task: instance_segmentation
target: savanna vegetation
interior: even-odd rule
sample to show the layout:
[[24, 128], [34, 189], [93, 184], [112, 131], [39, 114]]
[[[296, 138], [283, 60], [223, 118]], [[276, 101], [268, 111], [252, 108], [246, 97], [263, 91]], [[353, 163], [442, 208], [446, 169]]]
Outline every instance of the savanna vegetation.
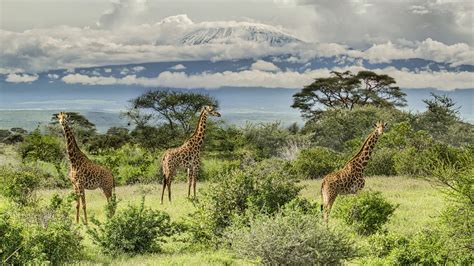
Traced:
[[[160, 205], [161, 188], [160, 159], [166, 149], [181, 144], [192, 132], [201, 108], [206, 105], [218, 106], [218, 101], [206, 95], [168, 90], [152, 91], [130, 101], [130, 108], [122, 114], [131, 125], [127, 128], [111, 128], [105, 133], [97, 132], [94, 125], [79, 113], [69, 113], [72, 127], [81, 148], [92, 160], [109, 168], [116, 178], [115, 215], [111, 215], [110, 208], [100, 191], [86, 191], [88, 210], [92, 222], [88, 226], [74, 223], [73, 196], [67, 172], [68, 168], [62, 131], [53, 114], [50, 125], [28, 132], [18, 128], [0, 130], [0, 264], [51, 263], [176, 264], [246, 265], [251, 264], [332, 264], [347, 263], [365, 265], [418, 264], [472, 264], [474, 260], [474, 126], [460, 120], [454, 102], [446, 96], [436, 94], [425, 100], [426, 110], [420, 113], [410, 113], [396, 108], [405, 104], [404, 96], [391, 77], [364, 71], [356, 74], [345, 72], [318, 79], [294, 95], [294, 105], [306, 119], [306, 124], [285, 127], [279, 122], [265, 124], [253, 123], [240, 127], [209, 119], [198, 181], [198, 199], [186, 199], [185, 171], [180, 172], [174, 181], [173, 202]], [[328, 227], [322, 222], [320, 191], [321, 177], [342, 166], [355, 154], [377, 120], [386, 121], [389, 126], [378, 142], [365, 172], [366, 186], [360, 194], [338, 197]]]

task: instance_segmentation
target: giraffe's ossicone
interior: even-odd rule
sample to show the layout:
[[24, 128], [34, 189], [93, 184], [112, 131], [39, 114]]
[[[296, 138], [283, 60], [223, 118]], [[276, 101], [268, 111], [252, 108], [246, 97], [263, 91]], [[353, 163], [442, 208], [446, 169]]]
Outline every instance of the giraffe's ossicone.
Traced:
[[168, 197], [171, 202], [171, 182], [176, 173], [179, 168], [183, 168], [187, 170], [188, 178], [188, 197], [190, 196], [191, 186], [193, 187], [193, 194], [196, 198], [196, 183], [200, 165], [200, 157], [203, 144], [206, 127], [207, 115], [220, 117], [220, 113], [217, 112], [213, 106], [204, 106], [202, 110], [195, 130], [191, 137], [180, 146], [180, 147], [168, 149], [164, 154], [162, 160], [163, 188], [161, 198], [161, 203], [163, 203], [163, 199], [166, 187], [168, 190]]
[[76, 194], [76, 222], [79, 222], [79, 212], [81, 201], [84, 213], [84, 223], [87, 224], [87, 218], [85, 192], [85, 189], [93, 190], [94, 189], [101, 188], [106, 197], [108, 202], [111, 200], [115, 185], [114, 178], [110, 170], [93, 162], [82, 152], [78, 146], [73, 133], [68, 124], [68, 116], [65, 112], [60, 112], [57, 117], [63, 129], [65, 138], [66, 139], [68, 159], [70, 163], [69, 168], [69, 177], [73, 185], [74, 190]]
[[383, 132], [387, 124], [380, 121], [375, 124], [374, 129], [369, 135], [356, 155], [346, 163], [342, 169], [331, 173], [325, 176], [322, 181], [321, 190], [322, 203], [321, 207], [324, 216], [324, 220], [327, 222], [333, 204], [338, 194], [355, 194], [365, 186], [365, 181], [363, 175], [363, 171], [369, 160], [375, 145], [379, 137]]

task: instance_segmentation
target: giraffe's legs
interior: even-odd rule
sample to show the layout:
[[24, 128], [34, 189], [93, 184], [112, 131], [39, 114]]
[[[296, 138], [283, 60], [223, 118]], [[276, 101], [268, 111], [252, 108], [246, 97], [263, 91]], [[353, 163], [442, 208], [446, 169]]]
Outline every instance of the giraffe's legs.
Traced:
[[193, 182], [193, 178], [191, 169], [189, 167], [187, 170], [188, 187], [188, 198], [190, 198], [191, 188]]
[[332, 208], [332, 206], [336, 198], [336, 196], [331, 196], [333, 195], [329, 196], [327, 203], [325, 201], [324, 208], [324, 217], [323, 219], [326, 224], [328, 223], [329, 216]]
[[196, 168], [194, 168], [192, 172], [191, 179], [192, 177], [193, 193], [194, 198], [196, 198], [196, 185], [197, 179], [198, 169]]
[[168, 194], [169, 202], [171, 202], [171, 178], [169, 178], [167, 184], [168, 190]]
[[167, 181], [166, 177], [164, 177], [163, 180], [163, 185], [161, 197], [161, 204], [163, 204], [163, 200], [166, 187]]
[[81, 195], [82, 207], [83, 209], [85, 222], [83, 223], [87, 225], [88, 221], [87, 222], [87, 217], [86, 204], [85, 193], [84, 189], [81, 189]]
[[80, 191], [77, 185], [78, 184], [73, 183], [74, 191], [75, 191], [76, 205], [76, 223], [79, 223], [79, 218], [80, 202]]

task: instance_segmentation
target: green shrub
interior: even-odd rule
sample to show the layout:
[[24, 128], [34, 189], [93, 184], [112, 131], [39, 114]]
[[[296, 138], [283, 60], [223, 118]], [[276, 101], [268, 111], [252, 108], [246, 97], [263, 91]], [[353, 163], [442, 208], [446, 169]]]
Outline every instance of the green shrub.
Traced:
[[293, 163], [294, 169], [298, 175], [304, 178], [318, 178], [323, 176], [335, 170], [340, 166], [342, 162], [339, 154], [327, 148], [320, 147], [316, 147], [306, 150], [302, 150], [297, 158]]
[[412, 236], [408, 244], [400, 246], [399, 248], [393, 250], [389, 255], [388, 260], [397, 265], [412, 265], [416, 264], [421, 265], [444, 265], [450, 261], [449, 250], [446, 243], [448, 241], [439, 230], [434, 228], [432, 229], [424, 229]]
[[113, 173], [117, 184], [124, 184], [147, 183], [154, 181], [158, 178], [159, 166], [158, 160], [159, 156], [156, 156], [151, 152], [139, 146], [139, 145], [126, 144], [116, 150], [109, 150], [105, 153], [101, 155], [92, 157], [95, 160], [109, 168]]
[[380, 175], [391, 176], [396, 174], [394, 159], [394, 155], [398, 152], [392, 149], [386, 148], [381, 148], [375, 150], [370, 159], [364, 172], [366, 176]]
[[236, 169], [240, 167], [240, 161], [236, 160], [229, 160], [207, 159], [203, 159], [198, 179], [201, 181], [214, 181], [218, 180], [222, 178], [222, 176], [228, 175], [231, 171]]
[[23, 228], [19, 225], [15, 223], [8, 214], [2, 213], [0, 216], [0, 261], [2, 264], [5, 263], [14, 264], [20, 262], [19, 253], [18, 252], [20, 247], [23, 240], [22, 232]]
[[407, 245], [409, 241], [406, 237], [392, 233], [384, 232], [379, 232], [370, 236], [367, 240], [369, 244], [369, 255], [373, 257], [383, 258], [389, 255], [392, 251], [396, 249]]
[[347, 237], [340, 233], [329, 229], [321, 223], [320, 217], [312, 214], [304, 214], [298, 211], [291, 210], [278, 213], [273, 216], [267, 216], [261, 215], [250, 221], [249, 226], [236, 225], [231, 227], [226, 234], [226, 237], [230, 247], [238, 256], [255, 259], [260, 259], [263, 264], [270, 265], [298, 265], [339, 264], [344, 260], [352, 258], [356, 256], [356, 251], [353, 244]]
[[397, 207], [386, 200], [380, 192], [374, 192], [366, 191], [353, 196], [340, 197], [340, 198], [334, 213], [335, 217], [340, 217], [347, 224], [353, 227], [357, 233], [364, 235], [369, 235], [374, 233], [381, 229], [384, 224], [389, 221], [391, 216]]
[[49, 262], [54, 265], [75, 261], [81, 257], [83, 249], [81, 236], [78, 229], [69, 216], [71, 203], [71, 200], [65, 201], [56, 196], [48, 207], [23, 208], [10, 210], [10, 213], [0, 215], [0, 257], [3, 263], [8, 258], [7, 264], [41, 264]]
[[26, 205], [31, 202], [35, 200], [34, 193], [35, 189], [37, 189], [40, 183], [41, 177], [35, 168], [26, 167], [22, 167], [17, 169], [13, 169], [9, 167], [0, 167], [0, 185], [2, 188], [1, 192], [4, 196], [21, 205]]
[[124, 210], [117, 213], [112, 217], [107, 219], [105, 223], [101, 223], [95, 219], [90, 219], [97, 227], [88, 229], [88, 233], [91, 237], [94, 243], [99, 246], [105, 253], [114, 255], [122, 253], [127, 253], [133, 255], [146, 253], [159, 252], [161, 248], [161, 244], [166, 241], [164, 238], [171, 235], [173, 231], [173, 225], [168, 214], [164, 212], [150, 209], [145, 207], [143, 197], [141, 204], [137, 206], [130, 205]]
[[209, 186], [196, 204], [197, 210], [190, 216], [191, 228], [195, 240], [206, 243], [219, 243], [223, 232], [225, 228], [231, 225], [236, 216], [245, 215], [249, 211], [267, 213], [271, 214], [275, 212], [282, 206], [293, 199], [297, 196], [301, 188], [295, 184], [286, 162], [281, 160], [271, 159], [262, 162], [252, 167], [245, 168], [244, 170], [235, 170], [224, 176], [217, 182]]

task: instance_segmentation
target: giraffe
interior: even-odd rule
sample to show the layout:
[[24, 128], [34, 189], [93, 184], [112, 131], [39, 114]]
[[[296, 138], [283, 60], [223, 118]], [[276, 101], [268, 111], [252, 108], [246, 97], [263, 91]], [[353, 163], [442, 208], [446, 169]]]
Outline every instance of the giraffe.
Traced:
[[70, 163], [69, 176], [76, 194], [76, 222], [79, 223], [79, 216], [81, 200], [84, 214], [85, 221], [84, 224], [87, 224], [86, 202], [84, 189], [92, 190], [100, 187], [105, 195], [109, 203], [115, 186], [115, 182], [112, 173], [107, 169], [93, 162], [79, 149], [73, 133], [68, 124], [68, 116], [65, 112], [60, 112], [57, 117], [62, 127], [66, 141], [68, 158]]
[[345, 164], [344, 168], [326, 175], [323, 179], [321, 187], [321, 194], [323, 203], [320, 208], [323, 212], [324, 221], [327, 223], [332, 206], [338, 194], [355, 194], [364, 187], [365, 183], [363, 176], [363, 171], [369, 160], [374, 147], [379, 137], [383, 132], [387, 124], [380, 121], [374, 125], [374, 130], [370, 133], [357, 154]]
[[163, 199], [166, 187], [168, 188], [168, 198], [171, 203], [171, 179], [175, 176], [177, 169], [181, 167], [187, 169], [188, 181], [188, 197], [190, 197], [191, 187], [192, 185], [194, 197], [196, 197], [196, 180], [200, 165], [200, 156], [203, 144], [207, 118], [208, 114], [212, 116], [221, 117], [220, 113], [217, 112], [213, 106], [204, 106], [202, 110], [195, 130], [191, 137], [180, 146], [175, 148], [168, 149], [164, 154], [162, 160], [163, 188], [161, 198], [161, 204], [163, 204]]

